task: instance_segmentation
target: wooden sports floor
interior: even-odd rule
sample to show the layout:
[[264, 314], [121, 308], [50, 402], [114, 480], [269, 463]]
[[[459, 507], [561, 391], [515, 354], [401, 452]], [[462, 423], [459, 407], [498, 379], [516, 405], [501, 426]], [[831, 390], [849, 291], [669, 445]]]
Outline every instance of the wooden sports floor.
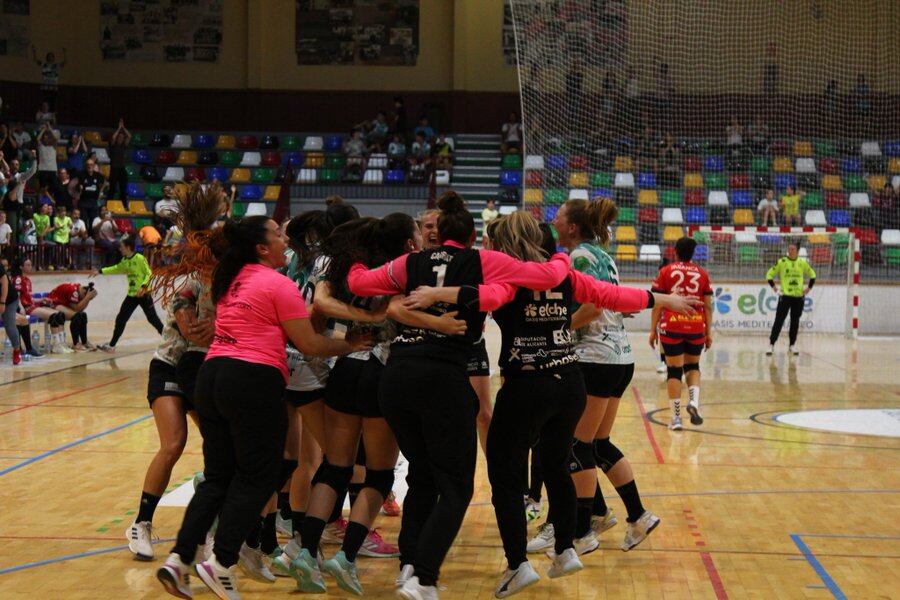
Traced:
[[[801, 356], [789, 360], [782, 347], [773, 359], [765, 357], [763, 337], [721, 337], [702, 363], [705, 425], [669, 433], [664, 384], [643, 333], [633, 333], [638, 360], [635, 380], [623, 401], [612, 438], [631, 460], [645, 505], [663, 518], [660, 526], [641, 546], [626, 554], [618, 549], [624, 530], [624, 508], [607, 480], [600, 480], [621, 524], [603, 535], [601, 550], [585, 557], [585, 571], [556, 582], [545, 578], [520, 598], [900, 598], [900, 440], [896, 434], [877, 436], [839, 433], [784, 425], [774, 416], [803, 410], [866, 409], [880, 425], [900, 418], [900, 350], [895, 339], [862, 339], [855, 343], [824, 336], [800, 338]], [[0, 598], [165, 598], [154, 574], [177, 531], [183, 508], [160, 507], [156, 515], [157, 560], [151, 564], [132, 561], [122, 534], [132, 520], [146, 466], [157, 448], [157, 437], [144, 395], [154, 335], [145, 323], [131, 323], [116, 356], [94, 353], [49, 358], [16, 368], [0, 367]], [[504, 565], [483, 460], [480, 456], [474, 500], [442, 574], [442, 598], [489, 598]], [[361, 558], [361, 577], [368, 597], [392, 597], [396, 561]], [[198, 434], [192, 425], [188, 449], [173, 473], [172, 489], [185, 482], [202, 464]], [[244, 598], [291, 593], [293, 581], [282, 579], [270, 586], [240, 579]], [[381, 517], [378, 525], [387, 539], [395, 542], [400, 520]], [[92, 340], [104, 340], [110, 327], [91, 325]], [[538, 555], [531, 560], [543, 575], [550, 561]], [[212, 598], [194, 577], [195, 597]], [[345, 597], [331, 582], [329, 597]]]

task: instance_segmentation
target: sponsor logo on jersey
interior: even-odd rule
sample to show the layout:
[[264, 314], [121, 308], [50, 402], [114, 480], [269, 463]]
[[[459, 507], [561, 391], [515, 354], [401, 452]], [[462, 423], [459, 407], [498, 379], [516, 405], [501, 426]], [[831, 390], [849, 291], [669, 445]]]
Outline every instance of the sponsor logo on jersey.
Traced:
[[568, 308], [558, 304], [545, 304], [538, 306], [533, 303], [530, 303], [526, 305], [524, 310], [526, 318], [534, 319], [535, 318], [564, 318], [568, 316]]

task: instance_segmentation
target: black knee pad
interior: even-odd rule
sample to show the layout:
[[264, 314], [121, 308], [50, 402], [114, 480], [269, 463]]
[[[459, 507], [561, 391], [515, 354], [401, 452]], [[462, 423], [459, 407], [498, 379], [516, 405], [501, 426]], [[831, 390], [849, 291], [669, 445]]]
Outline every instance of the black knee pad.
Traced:
[[282, 462], [279, 474], [278, 487], [277, 491], [281, 491], [284, 486], [290, 479], [297, 466], [298, 462], [297, 460], [289, 459], [282, 459]]
[[683, 368], [683, 370], [685, 374], [690, 371], [698, 371], [699, 373], [700, 367], [699, 363], [686, 363]]
[[367, 469], [363, 488], [371, 488], [375, 490], [385, 499], [390, 493], [394, 482], [394, 469], [379, 470]]
[[667, 366], [667, 379], [673, 379], [681, 381], [684, 368], [682, 367]]
[[339, 497], [343, 495], [347, 489], [353, 474], [353, 466], [347, 466], [345, 467], [333, 465], [325, 458], [312, 479], [312, 485], [322, 483], [333, 488]]
[[570, 473], [575, 473], [596, 468], [597, 464], [594, 457], [592, 444], [575, 439], [570, 453], [569, 466]]
[[606, 474], [616, 463], [624, 457], [621, 451], [611, 442], [609, 438], [595, 439], [593, 443], [593, 450], [596, 462], [600, 469]]
[[58, 327], [64, 325], [65, 321], [65, 314], [62, 312], [57, 312], [50, 316], [48, 320], [48, 324], [53, 327]]

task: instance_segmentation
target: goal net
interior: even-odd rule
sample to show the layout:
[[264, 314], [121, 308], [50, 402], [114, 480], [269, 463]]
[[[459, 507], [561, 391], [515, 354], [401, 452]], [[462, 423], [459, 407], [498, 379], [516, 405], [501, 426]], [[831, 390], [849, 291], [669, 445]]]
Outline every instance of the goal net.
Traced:
[[[613, 197], [620, 209], [611, 249], [624, 279], [643, 278], [691, 226], [754, 227], [764, 224], [760, 202], [770, 194], [776, 211], [766, 224], [853, 230], [861, 245], [860, 270], [863, 283], [887, 283], [900, 277], [900, 203], [895, 192], [900, 185], [900, 74], [891, 41], [900, 27], [900, 4], [875, 0], [757, 0], [738, 2], [703, 0], [508, 0], [521, 93], [523, 142], [522, 155], [522, 206], [543, 220], [552, 220], [561, 204], [571, 198]], [[764, 264], [784, 243], [733, 244], [729, 253], [709, 246], [715, 281], [760, 281]], [[831, 242], [832, 266], [816, 265], [827, 279], [844, 287], [847, 264], [839, 233], [825, 232]], [[812, 258], [825, 256], [824, 243], [805, 246]]]

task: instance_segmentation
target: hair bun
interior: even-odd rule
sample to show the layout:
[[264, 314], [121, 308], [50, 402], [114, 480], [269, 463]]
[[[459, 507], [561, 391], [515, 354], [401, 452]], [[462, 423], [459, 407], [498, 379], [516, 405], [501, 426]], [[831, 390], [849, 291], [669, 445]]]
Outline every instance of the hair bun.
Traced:
[[459, 213], [467, 210], [463, 199], [458, 193], [452, 190], [448, 190], [441, 195], [436, 204], [441, 211], [448, 213]]

